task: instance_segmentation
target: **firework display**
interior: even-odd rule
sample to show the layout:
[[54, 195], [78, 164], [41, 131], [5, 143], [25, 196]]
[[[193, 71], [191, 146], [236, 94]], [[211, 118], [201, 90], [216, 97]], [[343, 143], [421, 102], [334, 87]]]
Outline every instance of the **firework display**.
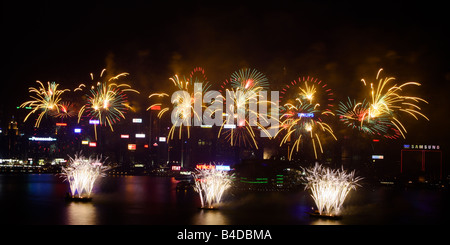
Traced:
[[[366, 233], [330, 233], [330, 225], [317, 232], [301, 232], [300, 226], [321, 225], [443, 224], [450, 220], [450, 143], [447, 129], [450, 95], [450, 34], [450, 19], [445, 2], [413, 1], [364, 2], [330, 1], [118, 1], [25, 1], [3, 0], [2, 5], [3, 62], [0, 113], [0, 222], [29, 240], [114, 243], [144, 239], [148, 242], [189, 243], [252, 242], [280, 244], [314, 238], [313, 242], [337, 242], [342, 238], [351, 239], [359, 236], [388, 243], [394, 233], [404, 243], [421, 235], [430, 241], [443, 233], [428, 234], [422, 229], [413, 235], [368, 229]], [[11, 224], [54, 225], [134, 225], [116, 232], [107, 228], [103, 234], [80, 228], [57, 239], [58, 228], [26, 230]], [[13, 234], [2, 228], [5, 239]], [[151, 225], [141, 231], [135, 225]]]
[[[175, 132], [178, 127], [178, 136], [181, 140], [183, 129], [183, 125], [187, 132], [187, 138], [190, 138], [190, 128], [195, 124], [199, 124], [194, 121], [201, 121], [201, 115], [198, 114], [195, 106], [199, 105], [201, 110], [203, 104], [201, 95], [205, 94], [211, 86], [207, 80], [204, 69], [200, 67], [196, 67], [190, 74], [188, 78], [184, 77], [180, 78], [177, 74], [169, 79], [178, 90], [178, 91], [174, 93], [170, 99], [170, 101], [173, 106], [171, 117], [173, 125], [170, 129], [169, 134], [167, 138], [167, 142], [174, 137]], [[169, 97], [168, 93], [151, 93], [149, 98], [153, 97], [159, 100], [158, 102], [153, 104], [146, 109], [148, 110], [154, 108], [155, 106], [164, 107], [158, 114], [158, 118], [161, 118], [171, 107], [167, 105], [168, 104], [160, 101], [165, 97]], [[201, 84], [200, 88], [195, 86], [196, 83]]]
[[103, 177], [106, 171], [111, 167], [103, 165], [101, 157], [91, 157], [87, 158], [78, 153], [74, 158], [70, 158], [68, 166], [63, 166], [61, 175], [69, 182], [71, 193], [71, 198], [90, 198], [95, 182], [99, 177]]
[[[427, 120], [429, 120], [425, 115], [420, 112], [421, 108], [416, 104], [420, 102], [428, 103], [427, 101], [419, 97], [403, 95], [402, 93], [406, 86], [420, 86], [420, 83], [414, 82], [407, 82], [400, 85], [395, 84], [388, 88], [388, 84], [396, 79], [393, 77], [378, 78], [383, 69], [380, 69], [377, 74], [376, 79], [379, 79], [378, 84], [375, 86], [370, 82], [371, 92], [371, 96], [370, 105], [364, 118], [369, 124], [371, 120], [376, 120], [377, 118], [388, 117], [390, 121], [398, 130], [404, 138], [407, 131], [401, 122], [398, 116], [399, 112], [403, 112], [412, 116], [417, 120], [419, 115]], [[366, 81], [362, 79], [362, 81], [366, 87], [367, 85]]]
[[328, 84], [322, 81], [317, 78], [306, 76], [308, 77], [301, 77], [287, 84], [281, 89], [280, 94], [280, 99], [286, 100], [286, 102], [292, 102], [296, 100], [307, 101], [311, 104], [315, 104], [320, 103], [324, 111], [332, 112], [334, 98], [333, 97], [334, 94], [332, 90], [328, 85]]
[[337, 216], [341, 214], [343, 204], [350, 191], [360, 185], [357, 183], [363, 178], [355, 177], [354, 171], [348, 173], [343, 169], [337, 169], [335, 170], [328, 168], [316, 163], [314, 167], [306, 169], [304, 179], [306, 180], [307, 184], [305, 188], [310, 190], [318, 211], [320, 215], [331, 216]]
[[[402, 113], [412, 116], [417, 120], [421, 117], [429, 120], [424, 114], [420, 112], [421, 108], [418, 105], [419, 102], [429, 103], [420, 97], [405, 95], [405, 91], [408, 86], [420, 86], [420, 83], [414, 82], [407, 82], [400, 85], [392, 84], [396, 78], [390, 77], [379, 78], [383, 69], [379, 69], [376, 77], [378, 84], [370, 83], [370, 93], [365, 93], [370, 95], [361, 102], [352, 101], [349, 97], [347, 103], [340, 102], [338, 109], [336, 111], [339, 120], [349, 127], [355, 128], [365, 133], [378, 135], [386, 138], [393, 139], [399, 138], [400, 134], [404, 139], [407, 132], [405, 127], [401, 121]], [[368, 87], [368, 83], [362, 78], [363, 86]]]
[[[226, 141], [230, 142], [231, 146], [244, 146], [251, 145], [258, 149], [257, 143], [255, 137], [256, 135], [253, 129], [250, 125], [249, 121], [245, 115], [254, 114], [258, 113], [254, 110], [249, 108], [248, 103], [249, 105], [250, 100], [257, 100], [257, 95], [251, 91], [245, 92], [238, 89], [226, 90], [226, 93], [230, 95], [227, 102], [233, 101], [233, 105], [230, 106], [228, 111], [233, 112], [229, 114], [225, 113], [231, 119], [226, 118], [224, 119], [218, 134], [218, 138], [224, 137]], [[233, 124], [235, 119], [237, 120], [237, 124]]]
[[[55, 172], [61, 170], [60, 176], [69, 183], [70, 193], [65, 194], [68, 201], [90, 201], [95, 184], [111, 167], [104, 164], [102, 157], [93, 155], [89, 157], [77, 154], [65, 164], [64, 156], [83, 149], [92, 154], [104, 154], [115, 160], [121, 171], [114, 171], [114, 175], [147, 175], [170, 176], [171, 190], [183, 188], [186, 192], [175, 195], [199, 195], [201, 209], [226, 208], [222, 203], [227, 190], [235, 183], [237, 194], [243, 190], [276, 191], [292, 190], [305, 183], [304, 193], [310, 194], [317, 209], [309, 215], [316, 217], [338, 219], [342, 217], [344, 204], [350, 192], [360, 186], [361, 177], [355, 176], [355, 171], [329, 168], [321, 164], [355, 166], [359, 163], [364, 173], [380, 173], [378, 169], [395, 161], [385, 150], [385, 144], [376, 144], [381, 137], [394, 140], [406, 137], [408, 119], [429, 119], [418, 105], [428, 101], [411, 95], [410, 87], [417, 88], [421, 84], [414, 82], [396, 83], [395, 77], [382, 77], [380, 68], [374, 82], [367, 82], [363, 79], [361, 98], [340, 97], [343, 101], [336, 101], [332, 87], [318, 78], [307, 76], [282, 84], [280, 91], [270, 91], [269, 80], [266, 75], [254, 69], [244, 68], [231, 73], [228, 80], [218, 85], [218, 91], [213, 90], [203, 68], [197, 67], [185, 76], [173, 75], [162, 91], [149, 93], [147, 111], [140, 111], [140, 101], [133, 98], [133, 108], [127, 96], [141, 93], [123, 80], [129, 73], [121, 73], [111, 77], [103, 69], [98, 79], [91, 73], [92, 85], [81, 84], [72, 90], [66, 89], [61, 90], [56, 82], [49, 82], [47, 87], [38, 80], [39, 88], [29, 88], [32, 100], [22, 103], [18, 109], [27, 107], [26, 121], [34, 113], [40, 113], [33, 128], [29, 128], [30, 135], [28, 144], [16, 144], [30, 147], [28, 160], [40, 172], [48, 158], [54, 158], [53, 162], [44, 168]], [[421, 175], [425, 170], [425, 152], [440, 152], [439, 146], [427, 145], [422, 152]], [[37, 129], [45, 115], [50, 116], [53, 123]], [[97, 139], [98, 126], [110, 127], [104, 135]], [[15, 131], [8, 127], [9, 147], [15, 143], [9, 133]], [[125, 120], [128, 110], [133, 110], [133, 120]], [[219, 161], [227, 165], [203, 164], [197, 163]], [[417, 145], [413, 148], [406, 142], [404, 146], [408, 151], [418, 149]], [[303, 168], [310, 161], [317, 162], [312, 168]], [[403, 167], [402, 161], [399, 172], [413, 171]], [[333, 145], [338, 139], [337, 135], [345, 139]], [[298, 174], [300, 168], [304, 170], [301, 178]], [[61, 96], [71, 94], [70, 100]], [[235, 180], [234, 170], [240, 176]], [[95, 130], [95, 140], [90, 134]]]
[[58, 110], [53, 110], [49, 112], [49, 115], [53, 116], [53, 117], [61, 119], [67, 119], [73, 117], [77, 115], [77, 110], [75, 107], [74, 103], [68, 102], [61, 102], [59, 106], [61, 108]]
[[[78, 114], [78, 123], [83, 115], [86, 111], [87, 116], [91, 118], [98, 119], [100, 125], [108, 125], [113, 132], [113, 125], [125, 117], [125, 112], [130, 108], [127, 97], [125, 92], [134, 92], [139, 94], [139, 91], [132, 89], [130, 85], [126, 84], [121, 84], [113, 83], [121, 77], [128, 75], [128, 73], [122, 73], [104, 81], [99, 81], [96, 85], [91, 87], [90, 92], [87, 96], [87, 103], [82, 106]], [[100, 76], [101, 79], [103, 75], [105, 70], [103, 70]], [[91, 77], [93, 80], [93, 76], [91, 72]]]
[[71, 91], [69, 89], [59, 90], [58, 87], [60, 85], [55, 82], [48, 82], [48, 89], [39, 81], [35, 81], [41, 85], [39, 89], [32, 87], [29, 88], [29, 92], [35, 94], [30, 96], [33, 100], [25, 102], [20, 106], [22, 108], [27, 107], [31, 107], [32, 109], [25, 118], [24, 123], [30, 115], [40, 110], [40, 113], [36, 122], [34, 126], [38, 128], [44, 115], [50, 112], [54, 112], [59, 113], [61, 105], [60, 103], [62, 94], [67, 91]]
[[[429, 103], [422, 98], [408, 95], [408, 88], [421, 85], [416, 82], [408, 82], [397, 85], [394, 77], [381, 77], [382, 68], [378, 71], [375, 82], [368, 82], [362, 79], [365, 88], [369, 88], [363, 95], [363, 99], [358, 101], [350, 98], [335, 104], [333, 91], [328, 84], [314, 77], [301, 77], [284, 85], [279, 92], [279, 107], [267, 99], [269, 87], [268, 77], [255, 69], [243, 68], [231, 74], [230, 79], [222, 83], [218, 91], [213, 91], [203, 68], [196, 66], [188, 76], [175, 75], [169, 79], [173, 85], [166, 91], [150, 94], [149, 98], [152, 102], [147, 110], [159, 110], [157, 117], [161, 119], [169, 110], [172, 123], [166, 138], [167, 142], [177, 134], [180, 140], [184, 132], [190, 139], [192, 126], [218, 126], [217, 137], [235, 147], [247, 147], [259, 150], [259, 134], [270, 139], [277, 138], [280, 146], [287, 146], [287, 155], [289, 160], [306, 145], [312, 149], [315, 159], [319, 159], [324, 150], [324, 145], [330, 140], [337, 140], [333, 129], [335, 118], [349, 128], [358, 130], [365, 134], [384, 137], [390, 139], [405, 138], [407, 132], [403, 121], [408, 115], [418, 120], [420, 117], [430, 120], [421, 111], [419, 103]], [[78, 108], [79, 101], [62, 101], [61, 95], [70, 89], [58, 89], [59, 84], [49, 81], [47, 88], [38, 80], [39, 88], [29, 88], [32, 100], [20, 104], [21, 108], [27, 107], [32, 109], [25, 117], [24, 122], [35, 112], [40, 113], [34, 126], [38, 128], [43, 117], [47, 114], [62, 121], [78, 115], [78, 124], [84, 116], [93, 122], [97, 139], [97, 125], [108, 126], [114, 132], [113, 125], [124, 119], [126, 113], [131, 107], [128, 101], [128, 92], [140, 94], [128, 84], [119, 81], [129, 74], [123, 73], [110, 77], [105, 76], [106, 69], [103, 69], [97, 80], [91, 72], [92, 86], [81, 84], [73, 90], [73, 92], [89, 90], [83, 97], [84, 101]], [[277, 114], [260, 108], [278, 107]], [[278, 122], [276, 126], [267, 128], [268, 122], [272, 119]], [[276, 134], [271, 135], [267, 130], [276, 128]], [[204, 122], [209, 117], [210, 121]]]
[[214, 165], [208, 165], [210, 166], [201, 169], [197, 169], [193, 175], [195, 180], [195, 191], [199, 193], [200, 198], [201, 202], [201, 208], [210, 209], [214, 209], [221, 201], [224, 193], [231, 185], [232, 179], [232, 175], [229, 175], [227, 171], [218, 170]]
[[[262, 96], [260, 92], [268, 90], [269, 86], [267, 77], [262, 73], [254, 69], [246, 69], [246, 68], [235, 72], [231, 75], [231, 79], [224, 82], [221, 86], [220, 92], [224, 91], [226, 93], [227, 107], [226, 117], [221, 125], [218, 136], [223, 138], [233, 146], [247, 146], [258, 149], [258, 144], [256, 138], [255, 128], [257, 127], [268, 135], [269, 135], [261, 123], [261, 121], [267, 122], [268, 113], [265, 113], [258, 110], [258, 107], [265, 106], [266, 108], [271, 104], [268, 100]], [[237, 123], [233, 124], [236, 119]], [[259, 123], [257, 119], [261, 120]], [[231, 88], [227, 87], [231, 85]]]
[[321, 138], [324, 135], [330, 135], [337, 140], [330, 125], [324, 121], [330, 116], [334, 116], [334, 113], [331, 111], [333, 98], [330, 98], [333, 94], [330, 88], [320, 80], [308, 77], [302, 77], [298, 82], [294, 81], [287, 85], [282, 89], [280, 99], [283, 99], [285, 102], [283, 107], [281, 107], [282, 114], [280, 118], [280, 127], [277, 136], [285, 132], [280, 144], [280, 146], [289, 142], [294, 142], [290, 148], [288, 155], [289, 160], [292, 159], [292, 155], [294, 151], [299, 151], [299, 147], [302, 141], [307, 137], [311, 143], [316, 160], [318, 157], [318, 152], [323, 153]]
[[252, 91], [256, 93], [262, 90], [268, 90], [269, 86], [268, 80], [266, 76], [262, 73], [258, 71], [255, 69], [249, 69], [245, 68], [237, 71], [232, 74], [230, 80], [233, 88], [242, 90], [243, 91]]

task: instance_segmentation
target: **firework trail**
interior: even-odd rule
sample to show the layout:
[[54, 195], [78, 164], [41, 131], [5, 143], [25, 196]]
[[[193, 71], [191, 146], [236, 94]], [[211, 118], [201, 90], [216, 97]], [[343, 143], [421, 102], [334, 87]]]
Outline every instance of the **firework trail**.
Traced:
[[299, 78], [298, 82], [294, 81], [287, 85], [282, 89], [280, 98], [285, 101], [284, 106], [281, 107], [280, 127], [277, 136], [284, 132], [285, 133], [281, 141], [280, 146], [291, 141], [294, 141], [288, 152], [288, 159], [291, 160], [294, 150], [298, 151], [303, 138], [307, 137], [311, 141], [314, 152], [315, 158], [318, 159], [318, 150], [323, 153], [321, 138], [325, 135], [330, 135], [337, 140], [330, 125], [325, 122], [328, 116], [334, 116], [332, 110], [333, 104], [333, 93], [327, 84], [317, 79], [308, 77]]
[[[183, 127], [187, 129], [187, 137], [190, 138], [190, 127], [194, 124], [195, 120], [202, 121], [201, 115], [195, 113], [202, 110], [200, 109], [204, 107], [201, 95], [205, 94], [209, 89], [210, 85], [205, 74], [204, 68], [196, 67], [187, 78], [185, 77], [180, 78], [177, 74], [169, 79], [178, 90], [178, 91], [174, 93], [170, 99], [170, 104], [169, 101], [162, 101], [166, 96], [169, 100], [169, 94], [163, 92], [150, 94], [149, 98], [155, 98], [159, 100], [157, 103], [154, 103], [147, 108], [147, 110], [157, 106], [162, 108], [158, 114], [158, 118], [162, 118], [165, 113], [170, 110], [170, 106], [173, 105], [172, 115], [176, 115], [175, 121], [169, 131], [167, 142], [171, 139], [173, 139], [176, 129], [178, 128], [179, 140], [182, 137]], [[197, 98], [198, 101], [197, 106], [201, 106], [199, 111], [194, 102]], [[194, 83], [200, 83], [201, 87], [196, 87]]]
[[198, 171], [193, 174], [195, 181], [195, 191], [199, 193], [202, 208], [206, 208], [211, 209], [216, 205], [220, 203], [224, 192], [231, 186], [232, 179], [233, 175], [229, 175], [226, 171], [217, 170], [214, 165], [209, 165], [209, 167], [195, 170]]
[[[269, 86], [268, 80], [264, 74], [254, 69], [247, 69], [245, 68], [233, 73], [230, 80], [226, 80], [221, 86], [220, 92], [226, 91], [228, 101], [232, 101], [233, 103], [227, 103], [227, 108], [226, 118], [221, 126], [218, 134], [218, 138], [222, 137], [233, 146], [249, 146], [258, 149], [255, 131], [253, 127], [257, 126], [261, 130], [268, 136], [270, 135], [260, 122], [268, 123], [268, 113], [261, 113], [258, 109], [261, 105], [268, 106], [271, 102], [262, 96], [260, 92], [268, 90]], [[235, 118], [237, 121], [237, 125], [234, 125]], [[231, 89], [227, 87], [231, 85]]]
[[[396, 84], [388, 88], [388, 83], [396, 79], [393, 77], [378, 78], [383, 69], [380, 69], [377, 74], [376, 79], [379, 79], [378, 84], [375, 89], [373, 83], [370, 84], [371, 90], [371, 101], [369, 109], [365, 117], [367, 122], [384, 116], [390, 118], [392, 123], [398, 130], [404, 138], [407, 131], [396, 115], [400, 112], [404, 112], [412, 116], [418, 121], [418, 115], [422, 117], [429, 121], [429, 120], [425, 115], [420, 112], [421, 108], [416, 104], [420, 101], [427, 103], [427, 101], [421, 98], [417, 97], [402, 95], [401, 93], [406, 86], [419, 86], [422, 84], [415, 82], [407, 82], [398, 86]], [[362, 79], [362, 82], [367, 86], [366, 80]]]
[[30, 96], [33, 100], [28, 101], [23, 103], [20, 107], [23, 108], [28, 106], [32, 108], [32, 109], [25, 118], [24, 123], [28, 118], [29, 116], [37, 111], [41, 111], [41, 112], [34, 126], [38, 128], [44, 115], [55, 110], [58, 114], [60, 110], [60, 104], [61, 98], [60, 98], [63, 93], [70, 90], [69, 89], [59, 90], [58, 89], [59, 84], [52, 82], [48, 82], [48, 88], [46, 89], [44, 85], [39, 81], [35, 81], [41, 85], [39, 89], [32, 87], [29, 88], [29, 92], [35, 94]]
[[400, 119], [402, 113], [412, 116], [417, 120], [421, 117], [429, 120], [424, 114], [420, 112], [421, 108], [417, 104], [420, 102], [428, 103], [427, 101], [419, 97], [404, 95], [405, 89], [409, 86], [420, 86], [420, 83], [414, 82], [407, 82], [400, 85], [390, 85], [395, 81], [395, 77], [388, 77], [380, 78], [380, 74], [383, 69], [380, 69], [377, 74], [376, 79], [379, 83], [368, 83], [363, 79], [361, 80], [366, 88], [370, 85], [370, 96], [362, 101], [357, 103], [349, 98], [347, 103], [340, 102], [336, 113], [339, 117], [339, 120], [349, 127], [357, 129], [365, 133], [376, 134], [391, 139], [400, 138], [400, 134], [404, 139], [407, 131]]
[[316, 163], [314, 167], [306, 169], [304, 178], [307, 182], [305, 189], [309, 189], [311, 191], [311, 195], [314, 200], [320, 215], [336, 216], [341, 213], [343, 204], [349, 192], [359, 186], [358, 182], [363, 178], [355, 177], [354, 171], [347, 173], [343, 168], [341, 169], [333, 170]]
[[[249, 119], [247, 119], [249, 114], [256, 115], [258, 114], [257, 110], [249, 108], [249, 104], [251, 100], [257, 100], [258, 96], [250, 90], [246, 93], [238, 89], [235, 90], [233, 89], [225, 91], [229, 94], [227, 105], [229, 101], [233, 101], [233, 105], [230, 106], [231, 116], [227, 113], [223, 114], [227, 117], [230, 116], [232, 120], [224, 119], [218, 133], [218, 138], [223, 137], [226, 141], [230, 142], [231, 146], [247, 146], [258, 148], [256, 139], [256, 135], [253, 128], [250, 124]], [[234, 120], [237, 120], [237, 125], [234, 124]]]
[[[139, 91], [132, 89], [130, 85], [126, 84], [118, 84], [113, 82], [124, 76], [128, 75], [128, 73], [122, 73], [107, 80], [97, 82], [97, 84], [92, 86], [90, 90], [90, 94], [87, 94], [87, 103], [82, 106], [78, 114], [78, 123], [83, 115], [86, 111], [88, 117], [98, 119], [100, 125], [108, 125], [113, 132], [113, 125], [123, 119], [125, 119], [125, 114], [128, 109], [130, 109], [127, 96], [125, 92], [134, 92], [139, 94]], [[99, 78], [103, 78], [104, 69]], [[92, 81], [94, 79], [92, 73], [91, 74]], [[80, 87], [76, 88], [80, 90]]]
[[309, 104], [316, 104], [320, 102], [323, 110], [331, 112], [334, 105], [333, 104], [334, 100], [333, 96], [334, 94], [331, 88], [324, 82], [315, 78], [307, 76], [309, 77], [301, 77], [297, 80], [292, 81], [291, 83], [287, 84], [281, 89], [280, 94], [280, 99], [285, 99], [289, 102], [293, 103], [293, 100], [309, 101]]
[[393, 126], [389, 118], [385, 116], [381, 117], [368, 121], [363, 121], [368, 113], [370, 105], [365, 99], [361, 102], [356, 103], [356, 100], [352, 100], [348, 97], [346, 102], [340, 102], [336, 111], [336, 115], [343, 124], [350, 128], [355, 129], [367, 134], [372, 135], [376, 135], [382, 137], [393, 139], [400, 137], [400, 132]]
[[70, 102], [61, 102], [59, 106], [59, 110], [53, 110], [49, 112], [49, 115], [55, 118], [66, 119], [73, 117], [77, 115], [77, 111], [74, 104]]
[[269, 86], [268, 80], [266, 76], [262, 73], [258, 71], [255, 69], [251, 69], [243, 68], [245, 69], [240, 69], [240, 70], [233, 73], [230, 80], [233, 88], [238, 88], [242, 91], [246, 92], [248, 91], [252, 91], [256, 93], [262, 90], [268, 90]]
[[103, 165], [101, 157], [92, 158], [92, 157], [87, 158], [78, 153], [74, 158], [70, 158], [68, 166], [63, 166], [61, 175], [69, 182], [72, 197], [85, 198], [85, 197], [89, 198], [91, 194], [95, 181], [100, 177], [104, 177], [106, 172], [111, 167]]

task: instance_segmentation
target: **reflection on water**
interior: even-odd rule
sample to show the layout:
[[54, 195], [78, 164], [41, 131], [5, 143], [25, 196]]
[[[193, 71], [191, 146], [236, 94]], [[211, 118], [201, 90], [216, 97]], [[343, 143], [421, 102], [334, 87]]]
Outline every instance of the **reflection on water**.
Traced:
[[92, 203], [86, 203], [72, 202], [67, 205], [67, 216], [66, 223], [70, 225], [93, 225], [97, 224], [97, 216], [96, 209]]
[[331, 220], [312, 218], [307, 214], [315, 204], [308, 192], [301, 190], [290, 192], [251, 192], [231, 190], [225, 193], [224, 200], [219, 210], [199, 210], [200, 202], [198, 194], [191, 189], [186, 191], [177, 191], [176, 186], [177, 182], [174, 178], [141, 176], [125, 176], [115, 177], [111, 176], [100, 179], [94, 188], [92, 203], [65, 202], [64, 198], [69, 189], [68, 183], [54, 175], [48, 174], [8, 175], [0, 174], [0, 224], [69, 224], [73, 225], [108, 224], [134, 224], [213, 225], [251, 225], [280, 224], [292, 225], [311, 224], [315, 225], [360, 224], [435, 224], [448, 221], [449, 215], [449, 196], [447, 190], [409, 189], [378, 187], [374, 188], [364, 187], [350, 193], [345, 203], [342, 220]]
[[312, 221], [311, 224], [312, 225], [340, 225], [342, 224], [340, 220], [335, 220], [325, 219], [317, 218], [317, 219]]
[[146, 181], [146, 179], [141, 176], [125, 176], [123, 181], [125, 198], [128, 202], [138, 203], [141, 202], [145, 200], [145, 195], [147, 192], [146, 188], [148, 184]]
[[226, 217], [222, 214], [220, 210], [205, 210], [201, 209], [198, 213], [194, 215], [192, 224], [197, 225], [227, 225], [229, 224]]

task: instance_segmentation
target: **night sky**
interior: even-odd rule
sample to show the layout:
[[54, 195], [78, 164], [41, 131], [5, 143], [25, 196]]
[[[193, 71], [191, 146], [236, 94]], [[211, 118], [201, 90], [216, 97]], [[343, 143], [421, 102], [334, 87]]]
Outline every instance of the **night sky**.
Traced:
[[140, 2], [128, 1], [2, 1], [2, 91], [0, 113], [2, 127], [19, 105], [28, 99], [28, 87], [37, 85], [35, 81], [56, 81], [63, 88], [75, 88], [78, 84], [90, 81], [89, 73], [99, 74], [104, 67], [111, 73], [128, 72], [129, 83], [140, 91], [144, 100], [150, 93], [160, 91], [174, 74], [186, 75], [197, 66], [203, 67], [210, 81], [218, 84], [228, 79], [233, 72], [244, 67], [257, 69], [268, 77], [273, 90], [301, 76], [313, 76], [325, 81], [334, 89], [337, 100], [350, 98], [360, 99], [363, 86], [360, 78], [374, 79], [379, 68], [384, 68], [384, 75], [396, 77], [398, 82], [417, 81], [423, 85], [413, 90], [414, 94], [431, 102], [422, 108], [431, 121], [413, 119], [407, 124], [407, 138], [418, 143], [447, 145], [450, 77], [449, 26], [448, 11], [444, 1], [406, 1], [393, 3], [389, 1], [247, 1], [243, 3], [239, 1], [144, 1]]

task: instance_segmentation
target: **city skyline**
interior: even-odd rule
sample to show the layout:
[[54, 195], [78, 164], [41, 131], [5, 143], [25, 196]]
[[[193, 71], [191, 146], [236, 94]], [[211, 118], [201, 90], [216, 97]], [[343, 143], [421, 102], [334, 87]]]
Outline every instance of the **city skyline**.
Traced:
[[[445, 224], [449, 217], [450, 177], [448, 127], [450, 79], [450, 22], [444, 1], [331, 1], [301, 0], [271, 1], [69, 1], [41, 0], [37, 1], [2, 1], [2, 57], [0, 97], [0, 223], [30, 237], [61, 242], [72, 238], [83, 242], [91, 241], [93, 233], [102, 243], [137, 238], [152, 241], [177, 241], [278, 242], [286, 237], [289, 242], [306, 238], [353, 239], [360, 231], [359, 225], [403, 224]], [[16, 225], [132, 225], [117, 232], [105, 227], [105, 232], [77, 227], [65, 233], [59, 227], [19, 229]], [[382, 242], [413, 237], [394, 229], [374, 230], [370, 226], [364, 241], [375, 239]], [[316, 229], [303, 227], [323, 224], [352, 225], [348, 232], [334, 228]], [[430, 239], [438, 236], [413, 228], [413, 232]]]
[[[228, 4], [208, 3], [197, 1], [177, 4], [174, 9], [171, 5], [138, 2], [122, 3], [76, 3], [72, 5], [50, 2], [28, 4], [19, 8], [15, 3], [4, 3], [5, 14], [3, 24], [6, 29], [6, 65], [2, 69], [3, 91], [8, 94], [1, 96], [1, 123], [4, 128], [16, 109], [27, 97], [26, 91], [38, 80], [43, 82], [54, 81], [70, 89], [90, 81], [90, 73], [99, 74], [104, 67], [112, 73], [129, 72], [129, 83], [145, 96], [161, 90], [164, 83], [175, 74], [186, 74], [196, 67], [204, 67], [209, 79], [216, 86], [229, 78], [231, 73], [242, 68], [255, 68], [267, 75], [273, 90], [277, 90], [283, 85], [304, 76], [312, 76], [327, 82], [344, 101], [347, 96], [354, 97], [363, 90], [360, 79], [374, 76], [379, 68], [383, 67], [388, 76], [396, 76], [399, 81], [414, 81], [422, 83], [419, 94], [431, 102], [423, 108], [429, 113], [430, 122], [425, 125], [418, 123], [412, 126], [412, 131], [427, 130], [428, 134], [420, 136], [409, 135], [411, 140], [446, 145], [445, 137], [439, 132], [447, 127], [441, 118], [446, 115], [445, 94], [449, 87], [448, 49], [444, 44], [448, 38], [442, 31], [448, 26], [438, 5], [424, 5], [417, 2], [403, 3], [378, 2], [374, 4], [292, 2], [288, 1], [281, 4], [271, 2], [254, 5], [247, 3]], [[134, 99], [135, 107], [142, 111], [150, 105], [143, 99]]]

